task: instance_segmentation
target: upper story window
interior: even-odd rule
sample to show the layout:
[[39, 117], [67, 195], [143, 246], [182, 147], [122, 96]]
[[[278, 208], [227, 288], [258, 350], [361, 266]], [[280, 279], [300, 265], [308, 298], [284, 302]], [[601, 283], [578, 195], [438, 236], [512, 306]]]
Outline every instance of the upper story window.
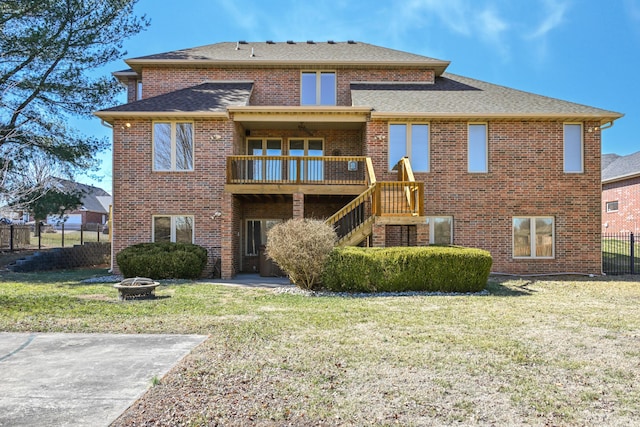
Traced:
[[336, 105], [336, 72], [323, 72], [303, 71], [301, 74], [301, 105]]
[[488, 173], [488, 155], [487, 132], [487, 125], [483, 123], [470, 123], [468, 126], [468, 172], [473, 173]]
[[413, 171], [416, 172], [429, 172], [429, 125], [425, 123], [393, 123], [389, 125], [389, 151], [388, 158], [390, 171], [403, 157], [409, 157]]
[[193, 136], [193, 123], [187, 122], [155, 122], [153, 125], [153, 171], [189, 171], [193, 170], [193, 153], [194, 149]]
[[142, 93], [143, 87], [142, 80], [137, 80], [136, 83], [136, 100], [141, 100], [142, 98]]
[[577, 124], [565, 123], [564, 126], [564, 145], [563, 149], [564, 157], [564, 173], [582, 173], [584, 170], [583, 153], [582, 124], [578, 123]]

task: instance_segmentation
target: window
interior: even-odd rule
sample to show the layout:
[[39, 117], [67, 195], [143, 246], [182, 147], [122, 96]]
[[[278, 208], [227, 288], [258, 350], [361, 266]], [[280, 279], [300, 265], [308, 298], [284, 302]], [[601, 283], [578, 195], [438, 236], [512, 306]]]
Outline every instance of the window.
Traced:
[[611, 202], [607, 202], [606, 205], [606, 212], [614, 212], [618, 211], [618, 201], [613, 201]]
[[448, 245], [453, 243], [453, 217], [446, 216], [444, 217], [427, 217], [427, 224], [429, 224], [429, 243], [432, 244]]
[[513, 258], [553, 258], [555, 255], [555, 251], [554, 243], [555, 239], [554, 232], [554, 217], [515, 217], [513, 220]]
[[[302, 181], [322, 181], [324, 174], [324, 162], [321, 160], [304, 160], [293, 159], [289, 161], [289, 179], [294, 181], [299, 178]], [[323, 139], [289, 139], [289, 156], [296, 157], [304, 156], [315, 157], [319, 157], [323, 156]], [[298, 162], [300, 165], [300, 171], [296, 170]]]
[[172, 242], [193, 243], [193, 216], [153, 216], [153, 242]]
[[582, 128], [582, 124], [564, 124], [564, 173], [583, 173], [583, 151]]
[[142, 93], [143, 85], [141, 80], [137, 80], [136, 83], [136, 100], [141, 100], [142, 98]]
[[[245, 178], [249, 179], [265, 181], [280, 181], [282, 178], [282, 160], [278, 158], [269, 158], [262, 160], [254, 160], [250, 161], [250, 165], [247, 169], [248, 176]], [[247, 140], [247, 151], [249, 155], [256, 156], [282, 156], [282, 141], [278, 139], [258, 139], [252, 138]]]
[[258, 255], [259, 253], [260, 246], [266, 245], [267, 237], [267, 232], [275, 225], [283, 221], [276, 219], [272, 219], [270, 220], [262, 219], [247, 220], [246, 237], [246, 255], [253, 256]]
[[473, 173], [484, 173], [488, 172], [488, 155], [487, 132], [487, 124], [468, 124], [468, 172]]
[[424, 123], [420, 124], [413, 124], [393, 123], [389, 125], [389, 153], [388, 157], [389, 163], [389, 170], [392, 170], [397, 163], [404, 157], [409, 157], [413, 171], [416, 172], [429, 172], [429, 125]]
[[336, 76], [335, 72], [302, 72], [301, 77], [301, 105], [336, 105]]
[[155, 122], [153, 126], [153, 169], [156, 171], [189, 171], [193, 170], [193, 124], [186, 122]]

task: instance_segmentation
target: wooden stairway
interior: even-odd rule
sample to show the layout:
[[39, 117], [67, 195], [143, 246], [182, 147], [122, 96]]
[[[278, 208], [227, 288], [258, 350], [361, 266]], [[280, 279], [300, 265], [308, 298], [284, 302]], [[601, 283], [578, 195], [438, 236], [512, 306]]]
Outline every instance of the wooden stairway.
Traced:
[[[388, 182], [376, 182], [372, 167], [368, 173], [370, 178], [370, 187], [326, 221], [335, 228], [339, 238], [338, 245], [342, 246], [357, 245], [372, 234], [373, 226], [377, 219], [382, 220], [387, 224], [404, 224], [421, 222], [424, 214], [423, 207], [423, 183], [415, 181], [408, 158], [402, 158], [397, 166], [399, 180]], [[366, 165], [372, 165], [369, 160]]]

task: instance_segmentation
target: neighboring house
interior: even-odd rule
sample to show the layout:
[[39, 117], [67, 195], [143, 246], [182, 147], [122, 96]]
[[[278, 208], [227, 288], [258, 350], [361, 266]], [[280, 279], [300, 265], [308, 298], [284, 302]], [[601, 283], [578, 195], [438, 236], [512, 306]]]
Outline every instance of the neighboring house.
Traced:
[[81, 192], [81, 205], [74, 210], [65, 212], [62, 218], [57, 215], [50, 215], [47, 219], [47, 223], [52, 225], [57, 226], [64, 222], [65, 229], [80, 229], [83, 225], [85, 229], [98, 230], [102, 230], [102, 226], [108, 221], [109, 208], [112, 203], [112, 197], [103, 189], [89, 185], [58, 178], [59, 190]]
[[342, 244], [381, 246], [444, 243], [483, 248], [491, 252], [494, 272], [516, 273], [601, 272], [600, 211], [601, 132], [622, 114], [523, 92], [444, 72], [450, 62], [358, 42], [248, 42], [221, 43], [126, 60], [130, 69], [113, 73], [128, 89], [128, 103], [95, 113], [113, 127], [113, 253], [135, 243], [164, 240], [193, 242], [208, 249], [211, 258], [206, 272], [212, 272], [212, 261], [220, 259], [223, 278], [258, 269], [260, 249], [272, 224], [291, 218], [325, 218], [337, 228]]
[[623, 157], [615, 154], [603, 154], [602, 159], [602, 233], [609, 233], [632, 232], [636, 234], [640, 232], [640, 151]]

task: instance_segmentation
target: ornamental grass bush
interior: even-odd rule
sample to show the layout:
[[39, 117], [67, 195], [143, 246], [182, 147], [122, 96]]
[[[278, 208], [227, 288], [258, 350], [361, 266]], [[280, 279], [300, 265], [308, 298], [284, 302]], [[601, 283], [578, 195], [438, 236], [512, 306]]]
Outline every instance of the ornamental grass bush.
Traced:
[[444, 292], [479, 292], [486, 286], [492, 263], [490, 252], [478, 249], [448, 246], [428, 246], [424, 247], [401, 247], [379, 248], [346, 247], [333, 249], [327, 260], [322, 278], [324, 290], [340, 292], [390, 292], [413, 291]]
[[325, 261], [335, 244], [337, 236], [333, 228], [322, 221], [311, 219], [292, 219], [274, 226], [268, 231], [266, 250], [267, 256], [275, 261], [295, 285], [303, 289], [312, 290], [319, 288]]
[[156, 279], [195, 279], [201, 276], [207, 262], [207, 250], [200, 246], [188, 243], [157, 242], [155, 243], [143, 243], [130, 246], [119, 252], [116, 256], [116, 261], [121, 272], [125, 278], [134, 277], [146, 277]]

